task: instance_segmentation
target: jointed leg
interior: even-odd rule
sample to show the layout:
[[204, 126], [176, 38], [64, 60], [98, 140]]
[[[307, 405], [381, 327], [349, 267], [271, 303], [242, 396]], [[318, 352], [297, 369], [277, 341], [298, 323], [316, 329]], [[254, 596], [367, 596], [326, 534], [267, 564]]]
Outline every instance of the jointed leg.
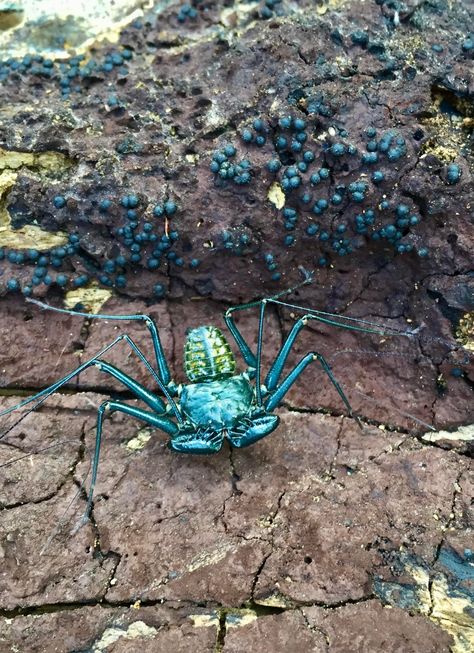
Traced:
[[151, 317], [143, 314], [119, 315], [93, 314], [54, 307], [32, 298], [27, 298], [26, 300], [43, 308], [65, 314], [76, 316], [80, 316], [92, 319], [121, 320], [120, 321], [128, 320], [132, 321], [136, 320], [143, 321], [150, 332], [153, 344], [157, 366], [161, 382], [166, 386], [170, 385], [170, 389], [175, 394], [168, 365], [164, 354], [157, 326]]
[[347, 398], [340, 385], [332, 373], [331, 369], [322, 355], [316, 352], [310, 352], [300, 360], [296, 366], [286, 377], [281, 384], [270, 396], [265, 403], [265, 409], [269, 412], [273, 411], [279, 404], [292, 386], [309, 364], [315, 361], [319, 361], [323, 369], [336, 389], [347, 408], [350, 416], [355, 418], [359, 426], [362, 428], [362, 425], [358, 417], [353, 414], [352, 408]]
[[291, 288], [287, 289], [276, 294], [271, 297], [253, 301], [245, 304], [231, 307], [224, 313], [224, 320], [236, 343], [245, 361], [250, 368], [257, 368], [257, 357], [254, 355], [234, 321], [233, 312], [240, 311], [260, 306], [259, 332], [262, 328], [262, 325], [266, 303], [272, 302], [283, 296], [290, 294], [299, 288], [311, 282], [312, 278], [311, 274], [302, 268], [300, 269], [304, 276], [304, 280]]
[[[36, 394], [11, 407], [0, 412], [0, 416], [8, 414], [33, 402], [33, 406], [29, 412], [37, 408], [52, 394], [78, 374], [89, 367], [94, 365], [113, 376], [126, 385], [138, 398], [142, 400], [154, 410], [162, 414], [167, 410], [164, 402], [158, 397], [151, 393], [143, 386], [124, 373], [99, 358], [122, 340], [126, 341], [145, 363], [164, 392], [171, 406], [178, 421], [182, 424], [183, 420], [175, 403], [157, 375], [140, 350], [128, 335], [124, 334], [119, 336], [111, 343], [103, 348], [93, 357], [79, 366], [74, 370], [48, 387]], [[0, 435], [0, 439], [13, 429], [26, 415], [22, 415], [20, 419], [16, 422], [6, 431]]]
[[172, 436], [177, 434], [178, 428], [172, 420], [124, 403], [117, 401], [105, 401], [99, 407], [98, 412], [95, 444], [90, 487], [86, 509], [82, 519], [83, 524], [88, 521], [93, 501], [93, 494], [97, 478], [98, 468], [103, 426], [104, 419], [107, 413], [111, 413], [117, 411], [130, 415], [147, 423], [159, 429]]

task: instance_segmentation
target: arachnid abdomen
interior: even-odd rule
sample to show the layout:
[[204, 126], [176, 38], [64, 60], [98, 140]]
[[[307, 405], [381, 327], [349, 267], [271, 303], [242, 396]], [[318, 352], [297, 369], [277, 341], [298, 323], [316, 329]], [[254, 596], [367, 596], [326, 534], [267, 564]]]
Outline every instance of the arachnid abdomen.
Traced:
[[219, 329], [213, 326], [203, 326], [193, 329], [188, 332], [184, 350], [184, 369], [187, 376], [192, 383], [211, 381], [229, 377], [235, 373], [236, 365], [234, 356], [224, 335]]
[[181, 407], [187, 417], [196, 424], [209, 427], [213, 430], [219, 431], [225, 428], [232, 428], [249, 412], [254, 396], [254, 390], [245, 376], [242, 375], [211, 382], [184, 385], [180, 399]]

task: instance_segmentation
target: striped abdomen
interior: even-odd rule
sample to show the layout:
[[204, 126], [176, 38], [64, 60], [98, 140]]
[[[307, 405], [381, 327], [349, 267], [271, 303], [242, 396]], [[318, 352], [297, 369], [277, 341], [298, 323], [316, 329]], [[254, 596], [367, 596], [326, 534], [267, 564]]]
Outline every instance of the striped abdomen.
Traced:
[[211, 326], [202, 326], [188, 331], [184, 352], [184, 369], [187, 376], [192, 383], [218, 380], [233, 375], [236, 368], [235, 359], [228, 343], [222, 332], [218, 328]]

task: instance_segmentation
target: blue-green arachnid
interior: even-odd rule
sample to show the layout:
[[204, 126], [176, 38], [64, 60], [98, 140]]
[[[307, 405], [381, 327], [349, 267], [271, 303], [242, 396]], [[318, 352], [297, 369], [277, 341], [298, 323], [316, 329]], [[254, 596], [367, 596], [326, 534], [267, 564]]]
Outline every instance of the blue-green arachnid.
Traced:
[[[97, 477], [104, 419], [107, 414], [118, 412], [130, 415], [169, 435], [168, 447], [175, 452], [195, 454], [210, 454], [218, 452], [226, 439], [233, 447], [240, 448], [249, 446], [273, 432], [279, 424], [279, 418], [274, 412], [297, 379], [311, 363], [318, 361], [352, 416], [352, 411], [348, 399], [323, 356], [315, 351], [310, 351], [284, 376], [284, 368], [298, 334], [310, 320], [314, 320], [347, 329], [389, 335], [412, 335], [412, 332], [382, 329], [379, 325], [364, 321], [305, 308], [281, 301], [280, 297], [296, 290], [294, 288], [268, 298], [229, 308], [224, 315], [224, 320], [247, 366], [245, 371], [238, 373], [235, 358], [222, 331], [213, 326], [201, 326], [188, 331], [184, 352], [184, 369], [190, 383], [178, 385], [173, 381], [155, 322], [147, 315], [112, 315], [90, 314], [53, 307], [33, 299], [28, 300], [50, 310], [91, 318], [123, 321], [132, 320], [144, 322], [150, 333], [156, 365], [152, 364], [141, 350], [128, 335], [122, 334], [91, 358], [44, 390], [1, 412], [0, 417], [31, 404], [29, 412], [35, 409], [62, 386], [89, 367], [94, 367], [118, 380], [138, 399], [146, 405], [146, 409], [112, 399], [104, 402], [99, 406], [90, 487], [84, 520], [88, 519], [92, 506], [94, 489]], [[301, 311], [302, 315], [295, 323], [284, 341], [264, 378], [262, 378], [261, 364], [265, 310], [270, 303]], [[121, 341], [125, 341], [147, 368], [157, 385], [162, 396], [149, 389], [103, 358], [106, 353]], [[260, 311], [256, 351], [249, 346], [235, 322], [234, 312], [256, 307]], [[305, 271], [305, 278], [301, 285], [311, 281], [311, 276]], [[6, 435], [25, 415], [0, 436]]]

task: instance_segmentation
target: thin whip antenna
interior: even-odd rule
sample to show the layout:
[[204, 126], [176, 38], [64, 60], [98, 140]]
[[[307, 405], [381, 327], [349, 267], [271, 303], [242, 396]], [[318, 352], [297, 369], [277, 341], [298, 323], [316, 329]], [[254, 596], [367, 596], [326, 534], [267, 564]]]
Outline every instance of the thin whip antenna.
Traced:
[[[393, 410], [401, 415], [410, 419], [422, 426], [432, 431], [436, 432], [436, 428], [432, 425], [409, 413], [395, 407], [393, 407]], [[381, 406], [380, 402], [376, 400], [362, 392], [354, 388], [351, 389], [351, 390], [370, 402], [379, 406]]]
[[[33, 455], [37, 455], [44, 452], [57, 447], [63, 445], [70, 443], [78, 443], [77, 439], [70, 438], [45, 447], [28, 452], [24, 452], [22, 455], [12, 459], [0, 464], [0, 468], [7, 467], [12, 465], [17, 462], [29, 457]], [[7, 441], [1, 444], [7, 445], [12, 444]]]
[[[89, 469], [81, 484], [63, 512], [56, 527], [51, 532], [42, 548], [40, 550], [39, 555], [42, 556], [46, 551], [49, 547], [51, 543], [64, 526], [66, 522], [66, 517], [72, 505], [75, 503], [82, 492], [85, 486], [85, 482], [89, 474], [90, 468], [89, 464]], [[71, 532], [71, 534], [75, 534], [78, 529], [76, 529]]]
[[0, 434], [0, 440], [4, 438], [7, 435], [20, 423], [31, 413], [43, 404], [51, 395], [45, 395], [44, 397], [39, 399], [34, 403], [32, 407], [27, 409], [7, 430]]
[[[49, 547], [51, 543], [67, 522], [66, 518], [72, 506], [77, 500], [80, 495], [85, 489], [86, 481], [90, 473], [91, 464], [89, 461], [89, 465], [85, 475], [82, 479], [79, 487], [61, 515], [57, 525], [51, 532], [45, 543], [40, 550], [39, 555], [43, 555]], [[77, 444], [77, 439], [67, 439], [31, 452], [27, 452], [22, 455], [1, 464], [0, 468], [8, 467], [15, 463], [33, 455], [37, 455], [62, 445], [73, 443]], [[71, 535], [75, 534], [84, 523], [80, 523], [71, 531]], [[86, 444], [80, 443], [84, 448], [84, 453], [89, 453], [89, 449]]]

